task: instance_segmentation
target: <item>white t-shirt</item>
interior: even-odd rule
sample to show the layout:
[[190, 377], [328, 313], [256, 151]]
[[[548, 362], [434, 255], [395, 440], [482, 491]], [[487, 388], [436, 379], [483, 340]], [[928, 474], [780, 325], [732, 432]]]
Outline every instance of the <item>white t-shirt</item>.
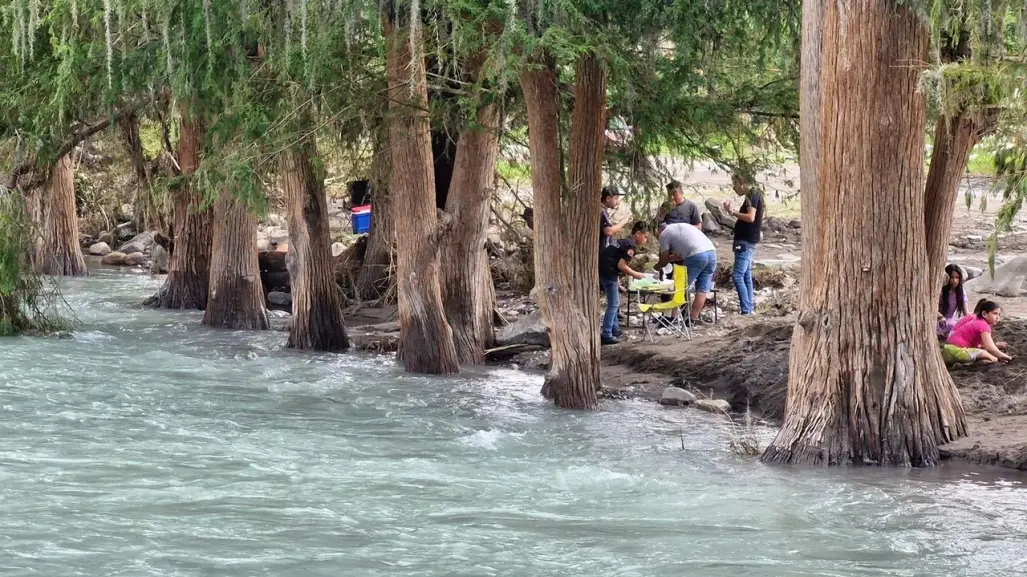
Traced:
[[690, 224], [683, 223], [669, 224], [659, 236], [659, 244], [661, 252], [670, 252], [684, 259], [704, 252], [716, 250], [714, 244], [700, 229]]

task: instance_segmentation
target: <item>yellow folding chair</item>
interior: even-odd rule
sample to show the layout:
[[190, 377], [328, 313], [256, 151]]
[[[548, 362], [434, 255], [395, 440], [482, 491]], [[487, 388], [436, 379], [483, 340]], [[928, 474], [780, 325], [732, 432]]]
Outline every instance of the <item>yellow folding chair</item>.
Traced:
[[684, 321], [684, 316], [689, 313], [681, 311], [675, 316], [668, 318], [665, 313], [680, 309], [688, 304], [687, 285], [688, 287], [687, 268], [681, 265], [673, 265], [674, 289], [671, 301], [652, 304], [639, 303], [638, 308], [643, 316], [643, 324], [646, 330], [646, 339], [655, 340], [654, 325], [656, 330], [664, 327], [677, 337], [685, 336], [690, 341], [692, 337], [690, 325]]

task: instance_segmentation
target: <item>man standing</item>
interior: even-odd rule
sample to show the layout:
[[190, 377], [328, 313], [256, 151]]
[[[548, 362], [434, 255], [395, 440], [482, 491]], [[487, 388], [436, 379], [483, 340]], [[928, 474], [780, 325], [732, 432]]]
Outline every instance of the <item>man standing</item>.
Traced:
[[699, 210], [695, 204], [684, 197], [683, 186], [679, 181], [673, 180], [666, 186], [670, 199], [670, 203], [666, 210], [662, 209], [661, 210], [657, 220], [666, 224], [678, 224], [682, 223], [689, 224], [701, 229], [702, 220]]
[[756, 248], [761, 239], [761, 229], [765, 206], [763, 193], [754, 183], [754, 177], [749, 171], [738, 171], [732, 177], [732, 185], [735, 192], [744, 198], [739, 211], [735, 212], [731, 209], [731, 200], [723, 202], [725, 211], [737, 219], [734, 232], [733, 250], [734, 254], [733, 279], [739, 298], [741, 315], [754, 315], [754, 292], [752, 276], [753, 261]]
[[626, 215], [619, 221], [615, 224], [610, 220], [609, 212], [615, 210], [620, 204], [621, 193], [616, 186], [611, 185], [604, 187], [601, 191], [601, 206], [600, 240], [599, 249], [600, 251], [614, 243], [614, 237], [622, 231], [631, 220], [631, 214]]
[[619, 310], [620, 289], [619, 276], [626, 275], [638, 279], [644, 278], [643, 274], [632, 269], [628, 264], [633, 257], [638, 246], [644, 246], [647, 241], [647, 233], [644, 223], [636, 222], [632, 229], [630, 238], [618, 240], [601, 251], [599, 265], [599, 279], [605, 294], [607, 303], [602, 327], [601, 340], [603, 345], [617, 344], [620, 333], [618, 314]]
[[661, 224], [658, 229], [660, 250], [660, 256], [656, 266], [657, 271], [667, 264], [676, 262], [683, 263], [686, 268], [689, 281], [695, 281], [695, 291], [688, 322], [693, 323], [698, 320], [705, 303], [707, 294], [711, 289], [717, 263], [716, 250], [712, 241], [698, 228], [689, 224], [679, 223], [677, 224]]

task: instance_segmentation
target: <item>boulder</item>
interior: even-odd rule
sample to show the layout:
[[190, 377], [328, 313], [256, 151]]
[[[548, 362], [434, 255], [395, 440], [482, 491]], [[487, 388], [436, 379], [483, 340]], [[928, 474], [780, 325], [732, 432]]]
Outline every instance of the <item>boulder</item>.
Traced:
[[699, 399], [694, 402], [694, 407], [712, 413], [728, 413], [731, 409], [731, 405], [727, 401], [719, 399]]
[[793, 229], [801, 229], [801, 221], [797, 219], [792, 219], [794, 220], [789, 221], [788, 226]]
[[131, 254], [136, 252], [145, 253], [154, 245], [154, 237], [152, 232], [145, 232], [134, 236], [130, 241], [119, 247], [118, 252], [122, 252], [126, 254]]
[[670, 406], [689, 406], [697, 401], [696, 396], [690, 392], [682, 388], [674, 386], [670, 386], [665, 389], [659, 401], [661, 405]]
[[331, 246], [331, 251], [332, 257], [337, 257], [342, 254], [345, 250], [345, 245], [340, 242], [334, 242]]
[[126, 254], [121, 252], [110, 252], [109, 254], [105, 255], [101, 261], [101, 264], [105, 265], [116, 266], [121, 266], [125, 264]]
[[109, 232], [104, 232], [100, 234], [97, 240], [98, 242], [103, 243], [110, 245], [114, 244], [115, 240], [114, 234], [108, 231]]
[[996, 295], [1006, 297], [1016, 297], [1021, 295], [1027, 282], [1027, 255], [1021, 255], [996, 268], [993, 279], [986, 275], [978, 277], [966, 283], [966, 287], [976, 293]]
[[150, 271], [154, 274], [165, 274], [168, 270], [168, 255], [166, 249], [160, 245], [156, 245], [152, 248], [151, 255], [151, 260]]
[[778, 233], [784, 233], [789, 227], [788, 222], [776, 217], [768, 216], [763, 220], [763, 226], [764, 230], [769, 230]]
[[737, 221], [735, 217], [729, 215], [724, 212], [722, 202], [712, 198], [705, 199], [705, 206], [708, 212], [712, 213], [713, 217], [720, 226], [733, 230]]
[[716, 234], [721, 232], [721, 227], [712, 213], [708, 211], [702, 214], [702, 229], [705, 234]]
[[270, 304], [281, 306], [291, 306], [292, 302], [291, 294], [282, 292], [273, 291], [268, 293], [267, 299]]
[[90, 255], [103, 257], [109, 255], [112, 251], [108, 243], [104, 242], [98, 242], [91, 245], [88, 250]]
[[142, 264], [147, 260], [145, 255], [141, 252], [134, 252], [126, 254], [124, 260], [124, 264], [128, 266], [134, 266]]
[[512, 323], [499, 329], [496, 333], [496, 345], [505, 346], [521, 344], [548, 347], [550, 343], [547, 327], [540, 311], [536, 311], [521, 317]]

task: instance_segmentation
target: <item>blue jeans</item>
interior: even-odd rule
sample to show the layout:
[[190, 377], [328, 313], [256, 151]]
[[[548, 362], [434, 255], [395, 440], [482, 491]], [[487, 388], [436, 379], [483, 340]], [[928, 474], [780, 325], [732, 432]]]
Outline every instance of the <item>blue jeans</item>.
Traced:
[[756, 244], [744, 241], [736, 241], [733, 246], [735, 257], [732, 278], [739, 296], [740, 310], [741, 314], [752, 314], [754, 310], [754, 292], [752, 276], [753, 259], [756, 248]]
[[716, 251], [711, 250], [688, 257], [683, 260], [687, 270], [689, 282], [695, 282], [695, 293], [707, 293], [711, 290], [713, 278], [715, 274], [717, 266], [717, 260]]
[[602, 328], [602, 337], [612, 337], [614, 332], [619, 332], [619, 325], [618, 314], [619, 308], [620, 286], [617, 278], [606, 278], [600, 277], [600, 284], [606, 296], [607, 303]]

